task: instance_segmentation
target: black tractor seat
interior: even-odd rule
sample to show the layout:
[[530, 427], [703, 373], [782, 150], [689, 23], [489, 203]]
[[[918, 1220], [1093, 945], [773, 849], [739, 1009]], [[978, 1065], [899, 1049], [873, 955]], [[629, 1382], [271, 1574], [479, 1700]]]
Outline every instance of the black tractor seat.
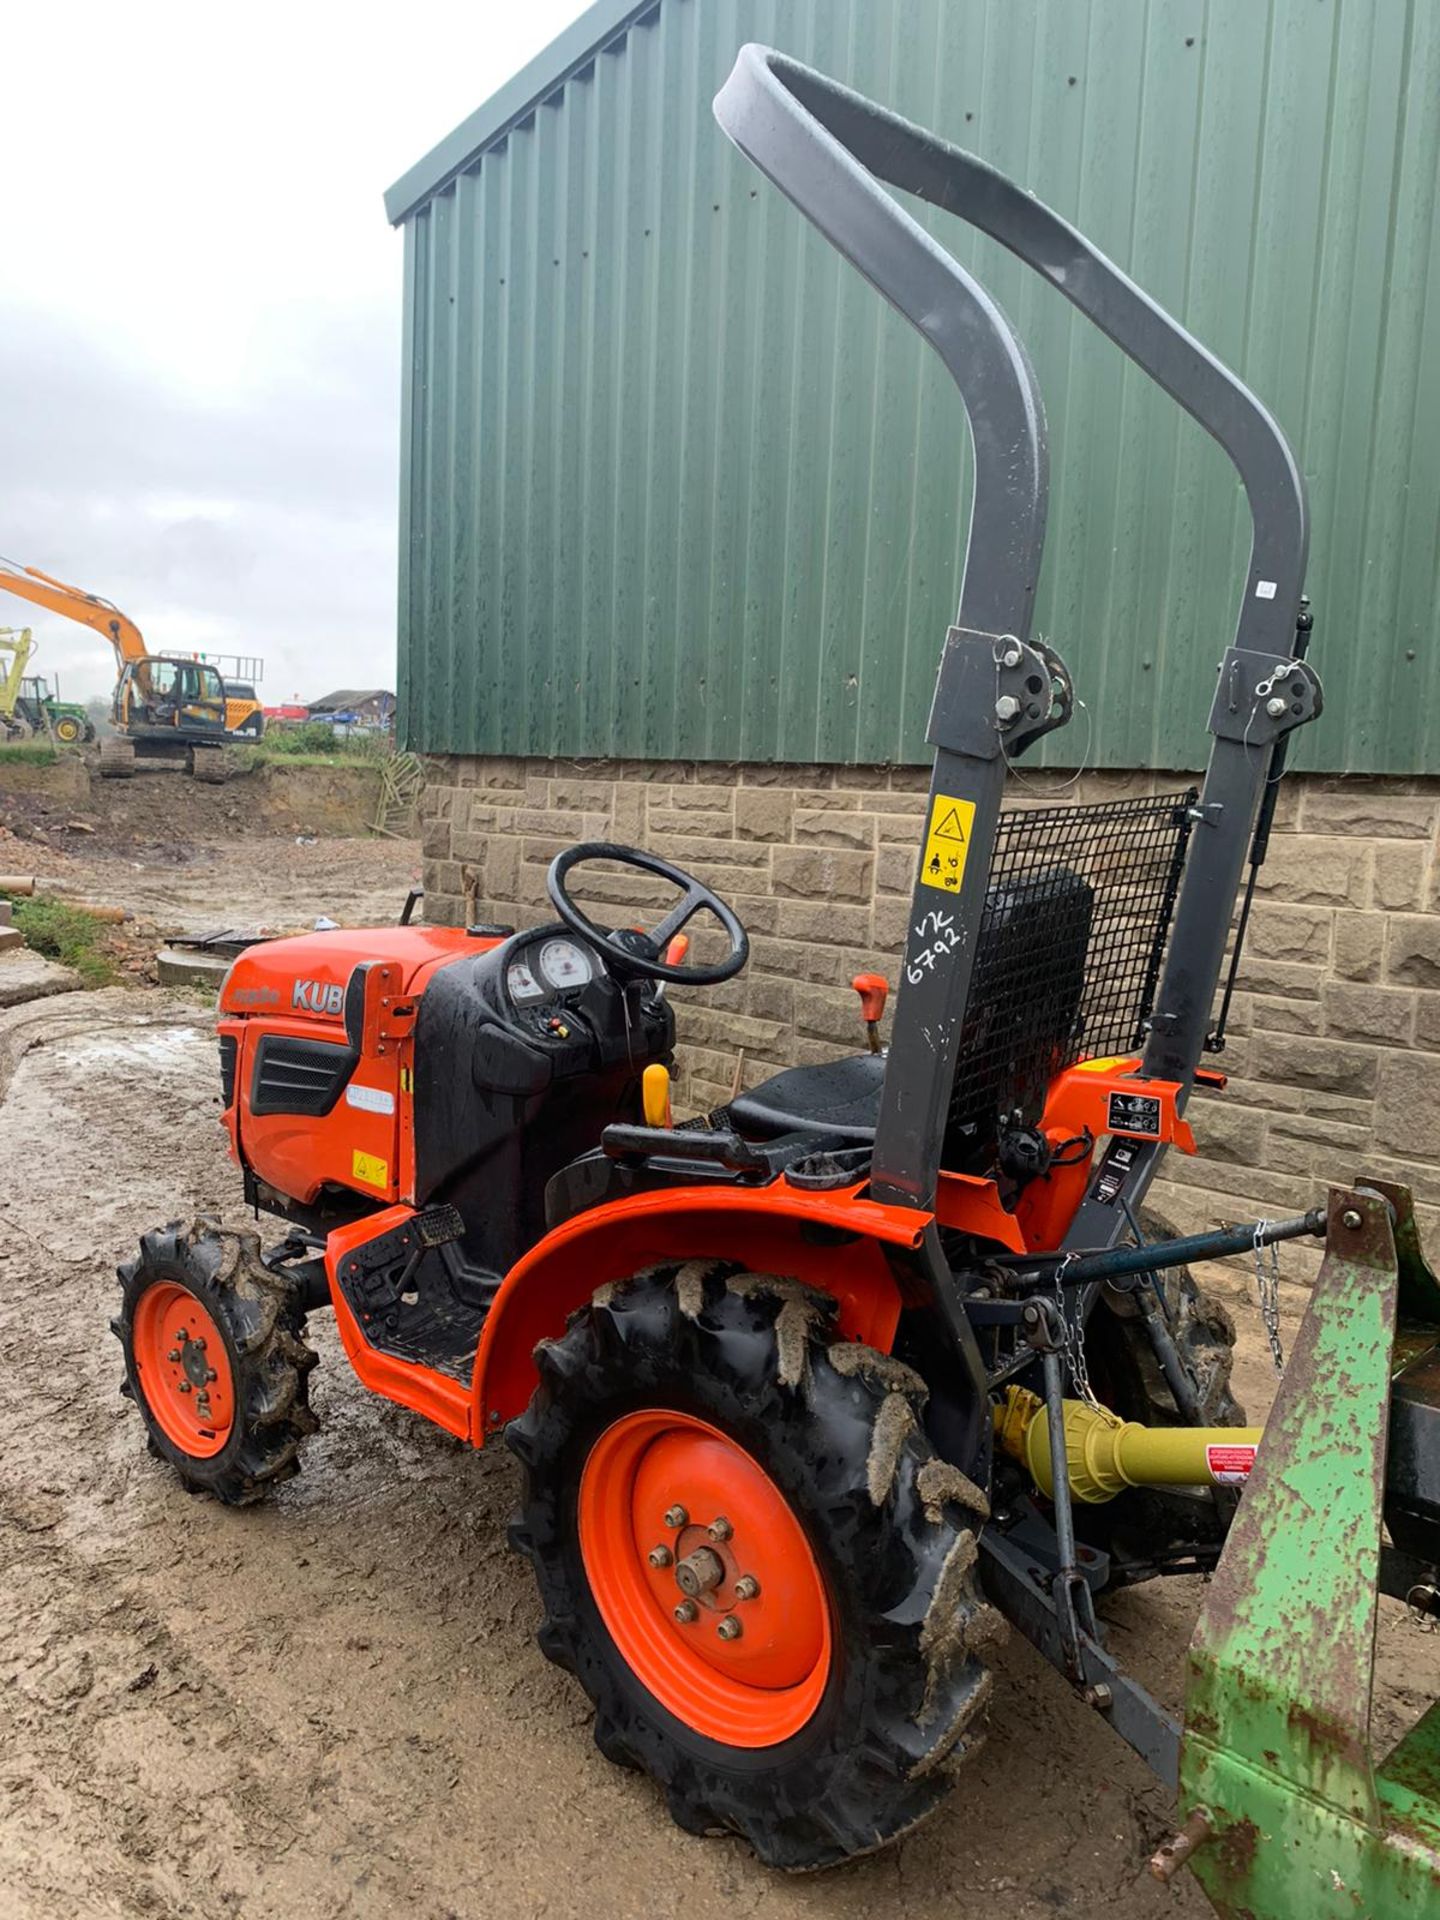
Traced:
[[820, 1065], [794, 1067], [779, 1073], [730, 1102], [726, 1111], [732, 1125], [744, 1135], [766, 1139], [790, 1132], [822, 1133], [845, 1145], [870, 1144], [874, 1139], [885, 1066], [884, 1056], [866, 1052]]

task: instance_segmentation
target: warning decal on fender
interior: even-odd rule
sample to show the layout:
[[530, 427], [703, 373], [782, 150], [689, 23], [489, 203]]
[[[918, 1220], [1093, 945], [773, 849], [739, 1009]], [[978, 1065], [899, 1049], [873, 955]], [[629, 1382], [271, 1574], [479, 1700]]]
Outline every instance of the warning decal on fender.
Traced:
[[383, 1189], [389, 1186], [388, 1164], [385, 1159], [356, 1149], [352, 1154], [352, 1174], [355, 1179], [369, 1185]]
[[1124, 1133], [1159, 1139], [1162, 1123], [1162, 1104], [1158, 1098], [1125, 1091], [1110, 1092], [1108, 1104], [1108, 1130], [1113, 1133]]
[[963, 877], [974, 825], [975, 803], [938, 793], [933, 796], [921, 868], [921, 879], [925, 885], [953, 894], [958, 893]]
[[1206, 1447], [1206, 1466], [1212, 1482], [1221, 1485], [1243, 1485], [1248, 1479], [1253, 1468], [1257, 1450], [1254, 1444], [1213, 1444]]

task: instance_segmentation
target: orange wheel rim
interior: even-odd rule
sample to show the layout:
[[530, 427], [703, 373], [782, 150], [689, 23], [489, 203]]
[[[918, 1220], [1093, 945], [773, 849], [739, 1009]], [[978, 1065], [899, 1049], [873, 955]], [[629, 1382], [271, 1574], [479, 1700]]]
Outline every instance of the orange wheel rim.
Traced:
[[223, 1450], [232, 1430], [235, 1406], [233, 1375], [225, 1344], [215, 1321], [197, 1296], [178, 1283], [158, 1282], [143, 1292], [135, 1309], [133, 1329], [134, 1364], [147, 1406], [166, 1437], [179, 1449], [195, 1458], [209, 1458]]
[[791, 1505], [752, 1456], [718, 1428], [687, 1414], [658, 1407], [624, 1415], [602, 1433], [586, 1461], [579, 1492], [578, 1515], [581, 1557], [597, 1607], [623, 1659], [660, 1704], [698, 1733], [733, 1747], [774, 1746], [797, 1733], [810, 1721], [825, 1692], [832, 1661], [830, 1612], [819, 1566]]

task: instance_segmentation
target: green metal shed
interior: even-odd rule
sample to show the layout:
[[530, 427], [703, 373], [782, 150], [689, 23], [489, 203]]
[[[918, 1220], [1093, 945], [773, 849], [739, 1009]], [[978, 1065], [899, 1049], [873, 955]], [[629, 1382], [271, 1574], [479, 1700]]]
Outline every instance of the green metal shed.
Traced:
[[[839, 763], [919, 762], [936, 651], [955, 606], [968, 510], [968, 444], [959, 399], [920, 341], [737, 156], [712, 122], [709, 101], [745, 40], [774, 43], [995, 162], [1080, 226], [1253, 385], [1292, 436], [1311, 488], [1316, 654], [1331, 702], [1299, 759], [1313, 769], [1439, 773], [1440, 247], [1435, 246], [1440, 145], [1440, 9], [1428, 0], [623, 0], [602, 0], [390, 191], [386, 211], [405, 233], [405, 321], [399, 626], [401, 725], [409, 746], [433, 753]], [[1191, 766], [1243, 571], [1249, 523], [1226, 462], [1196, 428], [1010, 256], [928, 211], [925, 224], [979, 272], [1020, 326], [1050, 408], [1051, 536], [1036, 625], [1064, 651], [1086, 704], [1062, 751], [1100, 767]]]

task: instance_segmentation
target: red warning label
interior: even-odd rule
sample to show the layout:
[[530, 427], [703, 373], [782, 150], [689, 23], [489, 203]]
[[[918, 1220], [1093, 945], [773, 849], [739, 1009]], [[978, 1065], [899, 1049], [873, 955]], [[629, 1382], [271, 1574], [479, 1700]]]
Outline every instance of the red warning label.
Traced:
[[1206, 1464], [1211, 1480], [1220, 1485], [1241, 1485], [1247, 1480], [1253, 1468], [1257, 1450], [1254, 1444], [1221, 1444], [1206, 1446]]

